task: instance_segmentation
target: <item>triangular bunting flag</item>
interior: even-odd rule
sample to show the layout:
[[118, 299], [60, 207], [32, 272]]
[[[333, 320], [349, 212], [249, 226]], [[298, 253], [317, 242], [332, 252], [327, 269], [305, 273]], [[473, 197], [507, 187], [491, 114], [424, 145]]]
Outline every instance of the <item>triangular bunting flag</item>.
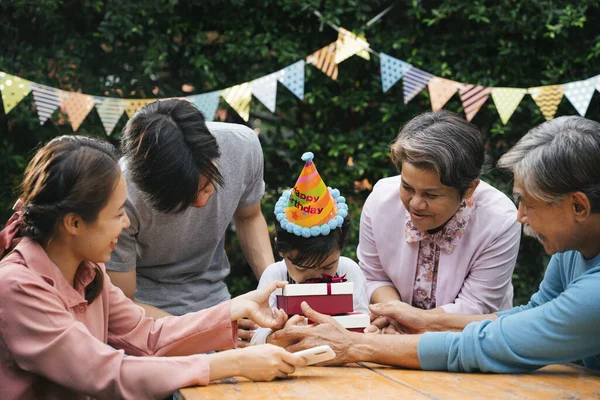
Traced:
[[471, 121], [483, 105], [488, 99], [491, 92], [491, 88], [481, 86], [477, 86], [469, 84], [463, 84], [462, 88], [459, 89], [459, 93], [467, 120]]
[[591, 78], [591, 79], [595, 79], [596, 83], [596, 91], [597, 89], [600, 93], [600, 75], [596, 76], [595, 78]]
[[412, 67], [405, 73], [403, 78], [403, 82], [404, 104], [408, 104], [418, 93], [426, 87], [430, 79], [431, 79], [435, 76], [431, 74], [416, 68]]
[[454, 81], [443, 78], [433, 77], [428, 83], [428, 87], [430, 95], [431, 106], [433, 111], [437, 111], [443, 108], [443, 107], [456, 92], [458, 89], [458, 83]]
[[526, 89], [516, 88], [506, 88], [501, 87], [497, 88], [492, 88], [491, 95], [503, 123], [506, 124], [520, 103], [527, 91]]
[[279, 72], [278, 80], [289, 90], [301, 100], [304, 98], [305, 65], [305, 60], [301, 60], [285, 68]]
[[262, 77], [251, 82], [252, 94], [268, 109], [274, 114], [276, 106], [277, 84], [277, 80], [280, 73], [276, 72]]
[[140, 108], [144, 107], [144, 106], [153, 102], [157, 101], [157, 99], [123, 99], [125, 107], [125, 111], [128, 117], [131, 118], [135, 112], [136, 111]]
[[221, 95], [225, 100], [238, 114], [243, 120], [248, 121], [249, 117], [249, 113], [250, 103], [252, 95], [252, 89], [251, 84], [247, 82], [242, 84], [232, 87], [225, 89], [221, 92]]
[[[335, 63], [338, 64], [350, 57], [369, 48], [369, 43], [364, 39], [343, 28], [340, 28], [336, 44], [335, 59]], [[367, 51], [366, 53], [366, 59], [370, 59]], [[365, 54], [363, 52], [361, 57], [365, 58]]]
[[213, 121], [218, 107], [221, 91], [220, 90], [196, 95], [188, 96], [187, 99], [189, 101], [198, 109], [203, 113], [206, 120], [209, 121]]
[[89, 113], [94, 107], [93, 96], [75, 92], [63, 92], [65, 96], [63, 103], [66, 112], [68, 116], [74, 132], [76, 132]]
[[60, 105], [59, 92], [54, 88], [43, 85], [32, 83], [31, 85], [32, 89], [37, 112], [39, 117], [40, 125], [43, 125]]
[[336, 43], [332, 41], [332, 43], [318, 50], [312, 54], [307, 57], [306, 62], [313, 65], [319, 69], [327, 75], [333, 80], [337, 80], [338, 72], [338, 67], [335, 61], [336, 47]]
[[0, 91], [2, 94], [2, 98], [5, 114], [7, 114], [26, 96], [31, 92], [31, 82], [23, 79], [19, 77], [4, 73], [5, 72], [0, 72]]
[[560, 102], [563, 96], [564, 89], [564, 85], [552, 85], [548, 86], [544, 86], [529, 88], [528, 91], [540, 109], [546, 120], [549, 120], [553, 118]]
[[589, 79], [565, 84], [564, 94], [575, 108], [581, 116], [585, 116], [592, 97], [595, 90], [596, 78], [591, 78]]
[[110, 136], [115, 127], [122, 115], [125, 109], [125, 102], [121, 99], [117, 98], [99, 97], [94, 97], [94, 101], [96, 105], [96, 108], [105, 129], [107, 135]]
[[380, 66], [383, 92], [387, 92], [391, 87], [395, 85], [398, 80], [413, 66], [403, 61], [388, 55], [384, 53], [380, 53]]

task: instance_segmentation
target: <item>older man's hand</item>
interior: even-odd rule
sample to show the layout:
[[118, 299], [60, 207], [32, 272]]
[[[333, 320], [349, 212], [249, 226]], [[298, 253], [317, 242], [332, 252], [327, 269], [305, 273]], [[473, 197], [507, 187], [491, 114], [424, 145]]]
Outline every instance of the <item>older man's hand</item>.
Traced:
[[336, 354], [335, 358], [322, 364], [324, 365], [338, 365], [357, 361], [357, 357], [353, 348], [354, 340], [359, 333], [353, 333], [348, 331], [330, 316], [321, 314], [312, 309], [305, 301], [301, 306], [304, 315], [315, 324], [307, 326], [295, 326], [283, 329], [273, 333], [273, 339], [280, 341], [288, 341], [296, 343], [285, 348], [290, 352], [294, 352], [322, 345], [329, 345]]

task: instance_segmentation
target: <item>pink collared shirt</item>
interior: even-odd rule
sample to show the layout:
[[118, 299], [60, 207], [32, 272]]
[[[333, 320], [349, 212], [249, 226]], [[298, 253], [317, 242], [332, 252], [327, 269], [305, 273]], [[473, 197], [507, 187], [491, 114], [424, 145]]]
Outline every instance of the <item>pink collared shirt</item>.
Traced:
[[[452, 251], [440, 249], [436, 286], [436, 305], [451, 313], [484, 314], [511, 308], [513, 296], [512, 275], [516, 261], [520, 242], [520, 224], [516, 221], [517, 209], [508, 197], [485, 182], [481, 182], [474, 193], [474, 202], [467, 225], [462, 232], [462, 236], [453, 242]], [[412, 305], [413, 300], [419, 245], [419, 241], [407, 241], [405, 235], [406, 210], [401, 202], [399, 193], [401, 180], [400, 175], [378, 181], [366, 202], [361, 213], [360, 238], [357, 254], [360, 266], [367, 281], [367, 293], [370, 298], [376, 289], [383, 286], [394, 286], [398, 291], [402, 301]]]
[[198, 353], [235, 347], [237, 340], [237, 323], [231, 323], [229, 301], [209, 309], [179, 317], [167, 317], [154, 321], [112, 284], [101, 264], [105, 284], [101, 293], [90, 305], [84, 298], [84, 291], [94, 278], [93, 265], [82, 263], [76, 274], [74, 287], [70, 286], [39, 244], [27, 238], [21, 241], [12, 252], [0, 262], [0, 399], [143, 399], [164, 398], [181, 387], [208, 384], [210, 373], [207, 355]]

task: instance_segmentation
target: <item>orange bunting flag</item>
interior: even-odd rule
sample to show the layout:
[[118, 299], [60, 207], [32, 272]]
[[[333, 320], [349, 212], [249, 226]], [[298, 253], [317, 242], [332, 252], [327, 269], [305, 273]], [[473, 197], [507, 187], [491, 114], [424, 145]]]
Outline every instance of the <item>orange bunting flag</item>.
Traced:
[[471, 121], [483, 105], [488, 99], [491, 92], [491, 88], [481, 86], [477, 86], [470, 84], [463, 84], [462, 88], [458, 89], [463, 106], [467, 121]]
[[457, 91], [459, 86], [458, 82], [457, 82], [443, 78], [433, 77], [428, 83], [428, 87], [430, 95], [431, 106], [433, 111], [437, 111], [443, 108], [443, 107]]
[[221, 95], [225, 100], [238, 114], [244, 121], [248, 121], [249, 117], [249, 112], [250, 104], [252, 96], [252, 87], [250, 81], [242, 84], [232, 87], [225, 89], [221, 92]]
[[125, 111], [128, 117], [131, 118], [136, 111], [140, 108], [144, 107], [146, 105], [154, 102], [158, 100], [156, 99], [123, 99], [125, 106]]
[[552, 85], [550, 86], [544, 86], [529, 88], [528, 91], [540, 109], [546, 120], [553, 119], [564, 93], [564, 85]]
[[338, 72], [338, 67], [335, 61], [336, 49], [336, 43], [332, 41], [332, 43], [318, 50], [312, 54], [308, 56], [306, 60], [308, 64], [312, 64], [323, 72], [333, 80], [337, 80]]
[[74, 92], [63, 92], [63, 103], [65, 111], [69, 118], [73, 131], [76, 132], [91, 110], [94, 108], [95, 104], [92, 96]]
[[341, 62], [354, 55], [358, 55], [368, 60], [370, 59], [369, 53], [365, 49], [369, 48], [369, 43], [363, 38], [343, 28], [340, 27], [337, 42], [336, 40], [335, 59], [335, 63], [338, 64]]

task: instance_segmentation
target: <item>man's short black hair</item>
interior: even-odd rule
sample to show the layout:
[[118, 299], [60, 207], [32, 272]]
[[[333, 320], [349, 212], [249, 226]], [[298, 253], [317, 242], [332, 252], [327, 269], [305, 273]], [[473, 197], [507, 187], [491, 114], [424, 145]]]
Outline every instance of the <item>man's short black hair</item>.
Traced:
[[293, 251], [297, 252], [294, 258], [289, 258], [292, 263], [297, 266], [310, 269], [317, 268], [336, 250], [343, 250], [351, 229], [351, 222], [349, 217], [346, 217], [341, 227], [336, 228], [327, 235], [306, 238], [301, 236], [297, 236], [284, 230], [280, 225], [279, 221], [275, 220], [276, 236], [275, 250], [280, 253], [286, 256]]
[[123, 130], [121, 145], [126, 160], [129, 177], [145, 195], [153, 208], [163, 213], [174, 213], [183, 211], [195, 202], [200, 191], [200, 176], [205, 177], [211, 184], [223, 186], [224, 182], [221, 174], [214, 162], [220, 155], [219, 147], [215, 138], [207, 128], [203, 114], [188, 101], [172, 99], [154, 102], [138, 110], [128, 122]]

